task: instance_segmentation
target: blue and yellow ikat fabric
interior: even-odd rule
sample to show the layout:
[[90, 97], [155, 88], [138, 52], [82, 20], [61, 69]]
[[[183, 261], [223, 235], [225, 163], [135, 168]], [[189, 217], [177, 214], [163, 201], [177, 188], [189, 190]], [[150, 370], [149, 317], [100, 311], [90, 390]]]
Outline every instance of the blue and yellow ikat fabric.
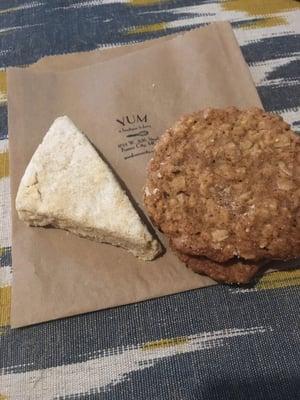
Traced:
[[174, 400], [247, 399], [263, 400], [300, 399], [300, 270], [271, 273], [263, 278], [252, 288], [237, 288], [218, 286], [183, 293], [135, 304], [14, 330], [10, 330], [11, 283], [12, 279], [9, 164], [7, 121], [6, 68], [10, 66], [29, 65], [43, 56], [96, 49], [140, 41], [194, 28], [213, 21], [230, 20], [249, 67], [265, 109], [282, 115], [296, 131], [300, 131], [300, 2], [291, 0], [84, 0], [1, 0], [0, 5], [0, 400], [73, 400], [78, 399], [129, 400]]

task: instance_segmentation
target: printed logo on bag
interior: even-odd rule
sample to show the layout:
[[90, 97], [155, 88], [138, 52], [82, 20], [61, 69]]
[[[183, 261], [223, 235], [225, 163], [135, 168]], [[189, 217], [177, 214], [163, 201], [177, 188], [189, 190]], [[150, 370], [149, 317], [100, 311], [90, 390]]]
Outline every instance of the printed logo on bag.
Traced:
[[145, 113], [138, 113], [126, 115], [116, 118], [117, 125], [118, 129], [118, 133], [121, 134], [120, 141], [118, 145], [118, 149], [122, 154], [125, 160], [136, 157], [152, 153], [154, 145], [158, 139], [158, 137], [151, 134], [152, 125], [149, 120], [149, 115]]

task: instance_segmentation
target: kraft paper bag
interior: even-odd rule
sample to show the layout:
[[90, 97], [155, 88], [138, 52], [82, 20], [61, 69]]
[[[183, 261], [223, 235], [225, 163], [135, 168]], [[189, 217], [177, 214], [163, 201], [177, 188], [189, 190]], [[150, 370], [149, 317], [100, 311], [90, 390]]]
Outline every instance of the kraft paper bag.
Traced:
[[222, 22], [210, 25], [187, 33], [142, 44], [92, 53], [89, 58], [84, 54], [47, 58], [28, 68], [13, 68], [8, 71], [8, 92], [12, 212], [13, 270], [12, 327], [18, 327], [82, 313], [121, 305], [211, 285], [216, 283], [207, 277], [198, 275], [187, 269], [169, 249], [162, 235], [158, 234], [166, 250], [164, 255], [152, 262], [140, 261], [123, 249], [81, 238], [62, 230], [27, 227], [17, 216], [14, 204], [19, 182], [31, 157], [55, 118], [67, 114], [86, 135], [107, 161], [124, 185], [138, 207], [145, 212], [142, 200], [142, 191], [146, 177], [146, 168], [155, 144], [159, 137], [180, 115], [209, 106], [222, 107], [233, 105], [243, 108], [262, 105], [229, 23]]

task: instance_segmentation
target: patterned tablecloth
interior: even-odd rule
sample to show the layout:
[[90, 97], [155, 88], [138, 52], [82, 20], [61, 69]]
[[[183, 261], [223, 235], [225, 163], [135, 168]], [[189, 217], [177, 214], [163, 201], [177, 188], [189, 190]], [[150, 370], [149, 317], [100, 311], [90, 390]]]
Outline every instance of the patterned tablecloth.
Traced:
[[14, 330], [9, 328], [12, 271], [11, 267], [10, 194], [8, 162], [8, 147], [5, 67], [32, 63], [45, 55], [87, 50], [143, 40], [195, 27], [217, 20], [230, 20], [266, 110], [278, 112], [299, 131], [300, 127], [300, 3], [292, 0], [172, 0], [168, 1], [146, 0], [1, 0], [0, 5], [0, 399], [152, 399], [300, 399], [300, 300], [299, 296], [300, 270], [273, 273], [266, 276], [253, 287], [246, 289], [217, 286], [135, 304]]

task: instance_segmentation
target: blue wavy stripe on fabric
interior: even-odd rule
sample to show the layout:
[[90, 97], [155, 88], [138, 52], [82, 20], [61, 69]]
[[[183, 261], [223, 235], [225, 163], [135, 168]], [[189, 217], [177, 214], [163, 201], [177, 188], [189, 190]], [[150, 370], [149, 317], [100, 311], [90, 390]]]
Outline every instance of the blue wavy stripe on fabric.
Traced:
[[0, 107], [0, 140], [3, 139], [7, 139], [8, 135], [8, 129], [7, 122], [8, 124], [7, 113], [7, 106], [5, 105], [1, 106]]
[[[218, 4], [221, 2], [218, 0], [163, 0], [159, 2], [155, 1], [151, 4], [151, 1], [147, 4], [126, 4], [134, 10], [138, 12], [157, 11], [162, 12], [160, 11], [168, 10], [176, 8], [198, 6], [204, 5], [208, 6], [211, 4]], [[102, 5], [94, 5], [92, 0], [57, 0], [52, 2], [51, 6], [54, 8], [64, 8], [66, 9], [75, 8], [77, 4], [82, 10], [85, 8], [96, 8]]]
[[284, 86], [274, 86], [270, 85], [266, 86], [260, 86], [256, 88], [266, 111], [279, 111], [295, 109], [300, 106], [300, 84], [294, 84], [296, 85]]
[[[296, 60], [292, 60], [285, 64], [276, 68], [272, 71], [267, 74], [266, 78], [271, 80], [274, 79], [281, 79], [285, 81], [283, 82], [288, 82], [292, 80], [299, 81], [300, 79], [300, 59]], [[300, 104], [300, 100], [299, 98], [299, 102]]]
[[[222, 286], [200, 289], [140, 303], [83, 315], [24, 328], [9, 330], [6, 335], [0, 336], [0, 368], [9, 367], [8, 373], [40, 369], [84, 361], [94, 357], [109, 355], [105, 349], [113, 349], [118, 354], [126, 350], [126, 346], [139, 344], [163, 338], [169, 338], [231, 328], [241, 328], [255, 326], [271, 326], [276, 328], [278, 337], [274, 339], [271, 333], [266, 334], [268, 342], [276, 344], [280, 337], [290, 337], [285, 343], [285, 354], [293, 354], [300, 351], [298, 344], [298, 337], [290, 334], [298, 328], [298, 313], [279, 313], [282, 304], [292, 304], [295, 310], [300, 310], [300, 300], [299, 291], [297, 287], [268, 291], [241, 293], [232, 294], [232, 289]], [[276, 363], [276, 353], [268, 353], [268, 349], [263, 347], [258, 353], [267, 359], [259, 361], [265, 363], [269, 360]], [[291, 362], [300, 359], [300, 353], [299, 357], [293, 356]], [[257, 310], [264, 310], [263, 313], [257, 313]], [[257, 368], [256, 363], [252, 368]]]
[[[174, 14], [171, 8], [180, 7], [186, 7], [195, 5], [195, 1], [172, 1], [155, 4], [149, 7], [141, 6], [134, 6], [124, 3], [105, 4], [78, 8], [64, 8], [74, 6], [74, 2], [57, 0], [49, 2], [44, 2], [42, 6], [1, 14], [1, 29], [9, 29], [0, 35], [0, 48], [5, 51], [0, 58], [0, 66], [4, 67], [13, 65], [30, 64], [45, 55], [58, 54], [70, 52], [91, 50], [106, 44], [123, 43], [133, 40], [143, 40], [160, 36], [163, 32], [132, 36], [127, 34], [127, 30], [131, 27], [196, 17], [201, 14], [181, 12]], [[246, 45], [242, 48], [247, 61], [251, 63], [281, 57], [286, 57], [300, 51], [300, 35], [289, 35], [289, 39], [285, 36], [263, 39]], [[168, 33], [179, 32], [181, 28], [168, 29]], [[243, 21], [233, 22], [233, 27], [249, 21]], [[15, 1], [14, 6], [23, 5], [22, 1]], [[5, 2], [7, 7], [12, 7], [12, 2]], [[205, 4], [214, 2], [199, 2]], [[0, 8], [5, 9], [3, 3]]]
[[[285, 344], [285, 336], [281, 336], [282, 332], [275, 332], [268, 337], [250, 337], [233, 340], [226, 343], [226, 351], [221, 348], [212, 349], [185, 354], [179, 354], [173, 357], [154, 362], [154, 366], [127, 374], [121, 383], [113, 384], [104, 391], [94, 390], [89, 394], [74, 396], [59, 397], [60, 400], [109, 400], [113, 399], [124, 400], [151, 400], [155, 399], [172, 400], [269, 400], [298, 399], [300, 390], [298, 362], [291, 362], [291, 357], [283, 355], [282, 349]], [[278, 354], [282, 354], [280, 364], [277, 359]], [[300, 355], [299, 349], [296, 349], [295, 357]], [[261, 358], [262, 353], [265, 357]]]
[[[69, 6], [74, 6], [74, 2], [58, 1], [47, 2], [41, 7], [11, 12], [1, 16], [1, 29], [8, 29], [0, 35], [0, 48], [5, 51], [0, 58], [0, 67], [32, 63], [44, 55], [60, 54], [68, 52], [84, 51], [91, 50], [106, 44], [124, 43], [135, 39], [126, 33], [130, 27], [171, 21], [186, 18], [190, 18], [198, 14], [183, 13], [175, 14], [167, 9], [176, 6], [189, 6], [182, 1], [164, 3], [162, 8], [162, 4], [153, 5], [150, 9], [143, 6], [134, 6], [124, 3], [104, 4], [95, 6], [63, 9]], [[139, 41], [146, 37], [139, 35]], [[170, 29], [169, 33], [179, 31]], [[147, 38], [154, 37], [148, 33]], [[156, 9], [160, 13], [153, 13]]]
[[279, 58], [283, 58], [292, 56], [296, 56], [300, 54], [300, 35], [294, 34], [286, 35], [261, 39], [257, 41], [249, 43], [241, 47], [243, 54], [245, 59], [248, 64], [252, 64], [269, 60], [274, 60]]
[[11, 247], [5, 247], [1, 249], [0, 258], [0, 267], [9, 266], [13, 265], [12, 264], [11, 249]]
[[267, 18], [263, 17], [259, 17], [261, 18], [255, 18], [251, 19], [251, 18], [244, 20], [236, 21], [232, 21], [231, 24], [233, 28], [242, 28], [246, 26], [248, 27], [249, 25], [264, 21]]
[[[35, 6], [30, 8], [31, 12], [37, 13], [38, 11], [46, 9], [55, 10], [61, 10], [72, 9], [76, 8], [83, 11], [88, 8], [98, 8], [102, 6], [102, 4], [93, 4], [93, 0], [53, 0], [50, 2], [47, 0], [28, 1], [20, 0], [2, 0], [0, 3], [0, 11], [4, 12], [6, 9], [10, 9], [14, 7], [22, 6], [30, 4]], [[144, 5], [136, 5], [127, 4], [134, 10], [148, 11], [157, 10], [162, 11], [171, 9], [176, 8], [185, 7], [189, 7], [197, 5], [204, 5], [217, 4], [220, 2], [217, 0], [164, 0], [160, 2], [155, 2]], [[12, 11], [15, 13], [22, 13], [27, 10], [21, 9]]]

